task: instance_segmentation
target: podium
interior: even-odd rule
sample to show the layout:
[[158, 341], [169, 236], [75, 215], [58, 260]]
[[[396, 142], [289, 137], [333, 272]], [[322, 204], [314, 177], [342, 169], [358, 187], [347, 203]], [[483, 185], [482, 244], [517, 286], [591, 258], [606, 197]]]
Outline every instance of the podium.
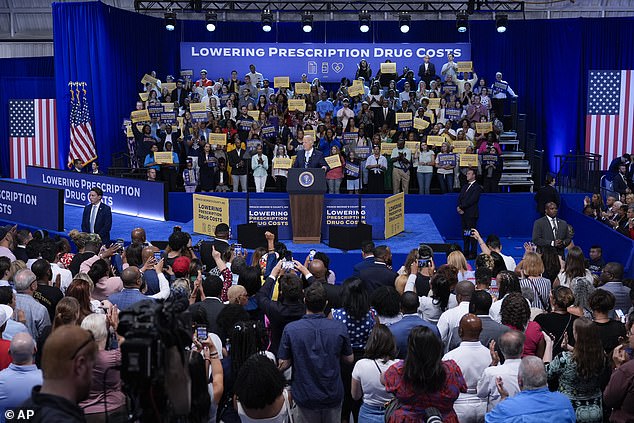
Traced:
[[290, 168], [288, 172], [287, 185], [287, 191], [289, 194], [291, 213], [291, 218], [293, 237], [293, 242], [302, 244], [320, 243], [321, 239], [321, 229], [323, 214], [324, 198], [324, 194], [327, 190], [325, 175], [325, 170], [321, 168]]

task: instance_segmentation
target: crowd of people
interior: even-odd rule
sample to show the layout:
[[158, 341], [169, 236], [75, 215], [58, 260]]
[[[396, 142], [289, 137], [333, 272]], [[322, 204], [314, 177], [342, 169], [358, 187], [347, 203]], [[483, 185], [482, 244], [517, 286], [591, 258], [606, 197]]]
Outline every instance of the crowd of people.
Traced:
[[[323, 84], [316, 78], [310, 81], [303, 74], [299, 85], [290, 83], [285, 87], [276, 87], [252, 65], [242, 77], [235, 69], [228, 78], [218, 74], [209, 79], [207, 69], [200, 70], [200, 78], [167, 76], [162, 82], [152, 70], [143, 87], [143, 99], [136, 102], [136, 112], [148, 111], [149, 121], [133, 118], [124, 125], [133, 167], [146, 168], [148, 181], [165, 181], [171, 190], [184, 190], [188, 192], [243, 191], [254, 186], [257, 193], [269, 190], [284, 191], [289, 168], [300, 151], [314, 147], [325, 157], [340, 156], [338, 160], [323, 163], [330, 193], [348, 192], [393, 193], [417, 188], [420, 194], [429, 194], [433, 179], [440, 193], [451, 192], [464, 184], [467, 166], [475, 167], [486, 192], [497, 192], [503, 168], [502, 151], [498, 139], [503, 130], [504, 100], [516, 96], [500, 72], [489, 83], [474, 72], [458, 72], [458, 67], [451, 53], [439, 75], [426, 56], [416, 78], [413, 70], [404, 68], [400, 74], [373, 74], [369, 64], [363, 59], [353, 80], [343, 77], [339, 85]], [[476, 154], [477, 162], [461, 163], [460, 154]], [[172, 152], [171, 158], [154, 159], [154, 152]], [[101, 173], [97, 163], [90, 166], [90, 173]], [[82, 171], [79, 163], [73, 170]]]
[[[70, 240], [14, 227], [0, 227], [0, 410], [34, 409], [40, 421], [126, 422], [131, 416], [142, 421], [245, 422], [419, 422], [436, 415], [443, 422], [506, 422], [534, 420], [565, 422], [625, 422], [634, 420], [634, 410], [629, 400], [634, 371], [634, 341], [631, 337], [633, 294], [621, 263], [605, 261], [598, 245], [589, 250], [589, 258], [573, 241], [566, 222], [557, 217], [557, 205], [549, 200], [519, 263], [504, 253], [500, 238], [491, 233], [485, 240], [475, 228], [471, 233], [477, 255], [472, 266], [460, 247], [454, 244], [447, 254], [447, 263], [437, 266], [429, 245], [411, 249], [404, 263], [393, 263], [390, 247], [367, 241], [361, 245], [362, 257], [346, 274], [335, 274], [326, 253], [317, 251], [301, 261], [290, 257], [285, 245], [267, 231], [263, 246], [250, 252], [231, 242], [228, 224], [216, 225], [214, 240], [192, 245], [191, 236], [176, 226], [163, 250], [147, 241], [144, 228], [135, 228], [124, 243], [102, 239], [95, 227], [98, 203], [87, 206], [88, 228], [68, 233]], [[143, 370], [138, 364], [139, 332], [127, 332], [119, 317], [146, 310], [150, 304], [161, 304], [185, 323], [182, 342], [165, 342], [165, 369], [150, 368], [149, 389], [139, 397], [139, 381], [130, 376]], [[186, 401], [177, 387], [185, 377]], [[159, 325], [165, 332], [169, 318]]]

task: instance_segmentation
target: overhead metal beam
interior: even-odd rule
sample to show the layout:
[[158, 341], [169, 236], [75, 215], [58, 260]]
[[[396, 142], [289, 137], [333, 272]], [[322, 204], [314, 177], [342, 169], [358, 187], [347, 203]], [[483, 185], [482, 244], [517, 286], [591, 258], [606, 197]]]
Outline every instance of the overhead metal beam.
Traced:
[[[415, 14], [434, 14], [444, 12], [456, 12], [460, 10], [466, 10], [467, 2], [463, 1], [433, 1], [415, 2], [370, 0], [366, 1], [351, 1], [339, 0], [329, 1], [319, 0], [307, 2], [253, 0], [235, 1], [212, 1], [202, 0], [202, 12], [211, 11], [233, 13], [257, 13], [266, 9], [280, 13], [295, 13], [305, 11], [310, 11], [314, 13], [332, 13], [330, 12], [356, 14], [363, 10], [370, 12], [383, 12], [390, 13], [407, 12]], [[134, 5], [136, 11], [143, 12], [160, 12], [171, 11], [185, 13], [199, 13], [192, 9], [190, 1], [165, 1], [157, 0], [151, 1], [135, 0]], [[523, 13], [525, 8], [525, 1], [495, 1], [477, 0], [475, 6], [474, 13], [514, 12]]]

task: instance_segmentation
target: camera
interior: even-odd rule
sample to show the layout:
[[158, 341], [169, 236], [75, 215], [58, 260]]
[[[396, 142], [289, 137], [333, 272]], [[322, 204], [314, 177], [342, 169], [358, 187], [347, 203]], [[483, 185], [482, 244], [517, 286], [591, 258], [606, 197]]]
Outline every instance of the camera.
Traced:
[[315, 249], [311, 249], [309, 253], [309, 260], [312, 261], [313, 261], [314, 257], [317, 252]]
[[118, 238], [115, 243], [118, 247], [117, 251], [117, 254], [121, 254], [123, 252], [124, 248], [124, 241], [122, 238]]
[[197, 243], [192, 246], [192, 251], [196, 252], [200, 252], [200, 247], [203, 241], [202, 239], [197, 242]]
[[164, 254], [160, 251], [156, 252], [154, 252], [154, 257], [157, 263], [162, 259], [162, 254]]
[[473, 229], [468, 228], [470, 229], [465, 229], [463, 233], [463, 236], [466, 237], [471, 237], [473, 234]]
[[428, 245], [421, 243], [418, 250], [418, 268], [426, 267], [430, 267], [433, 255], [433, 249]]

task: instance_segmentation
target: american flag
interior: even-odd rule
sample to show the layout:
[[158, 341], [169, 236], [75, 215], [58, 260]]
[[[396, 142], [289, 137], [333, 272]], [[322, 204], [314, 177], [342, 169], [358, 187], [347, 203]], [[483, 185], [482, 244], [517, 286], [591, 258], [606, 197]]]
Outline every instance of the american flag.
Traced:
[[82, 89], [83, 95], [81, 99], [79, 88], [74, 93], [71, 88], [70, 137], [69, 168], [75, 159], [79, 159], [83, 166], [97, 158], [97, 154], [95, 146], [95, 141], [91, 125], [90, 117], [85, 89]]
[[18, 179], [26, 178], [26, 165], [32, 165], [53, 168], [58, 168], [57, 125], [55, 99], [29, 99], [27, 100], [9, 100], [9, 107], [10, 129], [9, 127], [11, 166], [11, 178]]
[[634, 70], [602, 70], [600, 71], [590, 71], [588, 83], [588, 100], [586, 120], [586, 152], [601, 154], [603, 168], [607, 169], [611, 161], [622, 154], [634, 152], [633, 146], [634, 130]]

